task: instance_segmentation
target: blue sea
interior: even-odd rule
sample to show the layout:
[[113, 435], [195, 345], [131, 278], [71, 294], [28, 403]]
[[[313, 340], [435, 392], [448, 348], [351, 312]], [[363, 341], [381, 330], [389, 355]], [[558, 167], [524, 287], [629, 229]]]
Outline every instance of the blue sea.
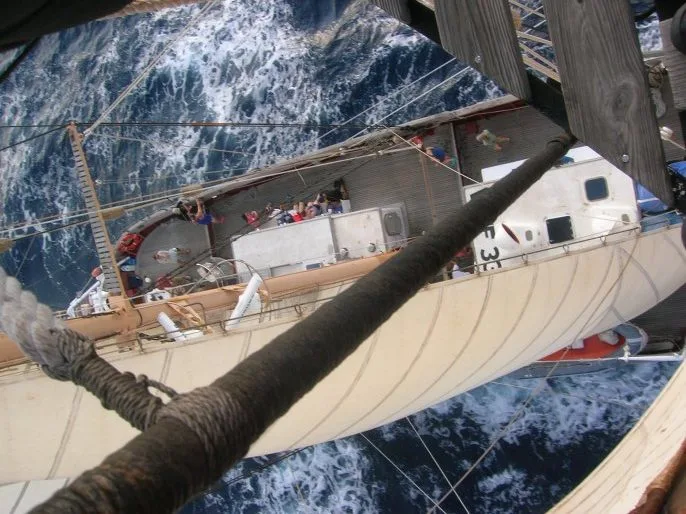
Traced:
[[[502, 95], [497, 86], [472, 70], [457, 81], [450, 78], [464, 67], [431, 42], [362, 0], [220, 0], [178, 40], [133, 92], [105, 120], [129, 125], [102, 125], [87, 139], [85, 147], [102, 203], [139, 198], [182, 185], [229, 177], [343, 140], [369, 125], [399, 123]], [[384, 513], [427, 512], [474, 463], [516, 412], [522, 412], [489, 454], [436, 510], [454, 513], [545, 512], [584, 478], [617, 443], [656, 396], [675, 368], [669, 364], [634, 364], [594, 375], [538, 381], [501, 379], [408, 418], [366, 433], [287, 454], [245, 460], [229, 472], [212, 490], [184, 507], [183, 513], [290, 513], [297, 512]], [[24, 125], [20, 128], [0, 128], [0, 148], [49, 130], [47, 125], [94, 121], [202, 7], [192, 6], [157, 13], [93, 23], [43, 38], [36, 48], [0, 86], [0, 125]], [[53, 214], [65, 218], [83, 206], [65, 131], [60, 130], [0, 152], [0, 237], [20, 238], [33, 231], [12, 226], [34, 220], [44, 232], [52, 227], [40, 220]], [[88, 226], [76, 226], [18, 241], [13, 250], [0, 256], [1, 265], [52, 308], [63, 308], [86, 283], [97, 260]], [[640, 38], [644, 49], [660, 47], [656, 17], [641, 23]], [[187, 127], [174, 124], [192, 121], [223, 121], [237, 124], [230, 127]], [[114, 235], [144, 214], [143, 209], [111, 224]], [[363, 112], [350, 126], [330, 132], [331, 127]], [[539, 384], [542, 389], [524, 410], [519, 409]]]

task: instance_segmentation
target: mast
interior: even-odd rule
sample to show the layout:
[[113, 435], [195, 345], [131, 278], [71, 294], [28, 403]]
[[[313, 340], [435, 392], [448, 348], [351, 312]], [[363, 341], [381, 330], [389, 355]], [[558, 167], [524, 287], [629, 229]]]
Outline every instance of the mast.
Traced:
[[[105, 278], [103, 286], [105, 290], [113, 294], [123, 294], [125, 289], [116, 261], [115, 253], [110, 240], [103, 215], [91, 176], [82, 145], [83, 135], [79, 133], [76, 126], [73, 122], [68, 125], [67, 130], [69, 135], [79, 182], [86, 205], [87, 213], [103, 274]], [[124, 302], [125, 307], [129, 302]]]

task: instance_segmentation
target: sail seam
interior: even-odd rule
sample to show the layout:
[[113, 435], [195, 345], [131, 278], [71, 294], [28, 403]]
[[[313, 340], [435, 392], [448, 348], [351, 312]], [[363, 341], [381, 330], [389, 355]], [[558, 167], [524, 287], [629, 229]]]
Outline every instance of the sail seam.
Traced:
[[70, 410], [68, 419], [58, 448], [47, 476], [48, 479], [54, 478], [58, 468], [62, 461], [75, 424], [77, 419], [77, 415], [79, 411], [81, 402], [83, 395], [83, 390], [81, 387], [77, 387], [72, 401], [72, 405]]
[[403, 374], [396, 383], [375, 406], [370, 409], [360, 418], [338, 433], [336, 437], [354, 427], [360, 423], [388, 400], [388, 399], [406, 379], [409, 374], [416, 364], [426, 348], [435, 328], [436, 322], [440, 313], [443, 302], [443, 294], [444, 288], [438, 288], [438, 296], [434, 310], [433, 316], [426, 334], [415, 356], [410, 364]]
[[626, 251], [623, 247], [619, 247], [621, 251], [628, 255], [628, 261], [641, 273], [648, 283], [656, 299], [656, 303], [660, 303], [661, 299], [658, 288], [657, 287], [647, 271], [645, 269], [633, 256], [633, 255]]
[[382, 424], [395, 417], [400, 412], [406, 409], [426, 394], [446, 375], [463, 354], [469, 346], [473, 338], [483, 319], [489, 303], [493, 278], [493, 275], [489, 275], [486, 286], [486, 290], [479, 315], [465, 344], [447, 367], [434, 380], [424, 391], [408, 402], [401, 408], [397, 410], [392, 414], [379, 421]]
[[167, 382], [168, 377], [173, 357], [173, 352], [169, 350], [165, 350], [165, 356], [162, 368], [159, 381], [163, 383]]
[[[370, 361], [379, 338], [382, 327], [374, 333], [364, 360], [357, 373], [354, 379], [351, 383], [348, 388], [342, 396], [326, 415], [306, 433], [288, 447], [290, 449], [296, 447], [314, 431], [324, 423], [335, 413], [354, 390], [362, 378]], [[336, 434], [334, 438], [339, 437]]]
[[13, 506], [10, 510], [10, 514], [15, 514], [16, 510], [21, 502], [23, 498], [30, 483], [29, 481], [25, 481], [23, 485], [21, 490]]
[[472, 372], [451, 388], [451, 389], [448, 393], [444, 393], [439, 399], [441, 401], [447, 398], [454, 396], [456, 390], [470, 378], [474, 376], [476, 372], [498, 353], [512, 337], [513, 333], [519, 325], [529, 305], [535, 290], [538, 276], [539, 266], [534, 266], [534, 274], [528, 294], [524, 303], [516, 320], [498, 347], [492, 351], [490, 355], [486, 359], [483, 364], [478, 367], [475, 366]]
[[[571, 289], [576, 277], [578, 270], [579, 256], [577, 253], [574, 257], [574, 267], [570, 279], [562, 296], [557, 306], [544, 325], [525, 347], [516, 355], [515, 359], [517, 359], [529, 349], [542, 335], [556, 317], [561, 309]], [[502, 366], [487, 379], [487, 381], [492, 380], [505, 366]], [[536, 265], [539, 266], [544, 263], [538, 264]]]

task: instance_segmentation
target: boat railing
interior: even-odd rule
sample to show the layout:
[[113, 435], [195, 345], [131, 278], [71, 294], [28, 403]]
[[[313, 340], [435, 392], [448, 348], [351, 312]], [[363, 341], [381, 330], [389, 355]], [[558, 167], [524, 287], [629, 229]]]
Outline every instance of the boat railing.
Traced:
[[[626, 228], [620, 230], [608, 231], [577, 239], [563, 243], [504, 257], [494, 261], [489, 261], [489, 265], [495, 263], [501, 264], [499, 268], [483, 270], [484, 263], [474, 262], [470, 265], [460, 267], [461, 271], [473, 275], [499, 270], [503, 263], [517, 262], [522, 265], [527, 265], [530, 261], [555, 255], [559, 255], [561, 251], [566, 255], [579, 246], [589, 247], [589, 243], [598, 242], [605, 245], [608, 238], [635, 233], [642, 233], [674, 225], [679, 215], [675, 210], [669, 212], [646, 217]], [[164, 289], [174, 296], [190, 294], [198, 287], [203, 284], [211, 284], [205, 277], [198, 280]], [[260, 275], [263, 279], [272, 277], [270, 268], [255, 269], [247, 263], [243, 263], [247, 269]], [[244, 273], [237, 272], [220, 276], [221, 281], [238, 281]], [[340, 252], [312, 258], [323, 260], [340, 258]], [[143, 300], [149, 292], [130, 297], [129, 301]], [[66, 311], [57, 311], [54, 316], [64, 319], [68, 317]], [[417, 238], [410, 237], [394, 243], [406, 244]], [[222, 287], [217, 280], [217, 288]], [[222, 263], [230, 261], [222, 259]], [[513, 268], [512, 264], [508, 268]]]
[[[256, 325], [250, 321], [259, 323], [269, 319], [281, 312], [292, 310], [297, 306], [303, 313], [305, 308], [315, 309], [320, 305], [336, 297], [341, 287], [356, 282], [353, 278], [325, 285], [317, 289], [317, 298], [301, 301], [295, 304], [284, 305], [272, 304], [269, 308], [259, 312], [243, 314], [240, 318], [243, 327], [250, 329]], [[528, 265], [532, 254], [541, 255], [552, 250], [564, 249], [564, 254], [552, 254], [555, 259], [573, 253], [574, 247], [596, 241], [600, 247], [609, 244], [618, 244], [627, 240], [632, 233], [637, 237], [644, 235], [641, 224], [636, 224], [625, 229], [581, 239], [502, 259], [519, 259], [521, 267]], [[95, 343], [100, 355], [113, 357], [125, 357], [132, 352], [143, 353], [161, 345], [177, 344], [182, 345], [187, 343], [175, 343], [164, 334], [149, 335], [138, 331], [131, 340], [131, 345], [124, 350], [127, 341], [106, 340]], [[22, 375], [39, 367], [26, 359], [9, 362], [0, 369], [0, 378]], [[223, 319], [205, 323], [192, 328], [197, 329], [211, 328], [217, 333], [225, 334], [232, 331], [226, 331]], [[652, 221], [657, 230], [675, 228], [676, 224], [667, 220], [662, 216], [655, 216]], [[463, 269], [470, 273], [455, 280], [458, 281], [474, 279], [484, 272], [475, 271], [480, 265], [476, 263]], [[488, 271], [490, 273], [497, 273], [517, 268], [510, 267]], [[274, 322], [286, 322], [289, 320], [276, 318]], [[623, 235], [628, 237], [614, 237]], [[537, 258], [535, 262], [541, 262]]]
[[[564, 249], [564, 255], [570, 255], [574, 250], [573, 246], [596, 241], [598, 246], [603, 246], [609, 244], [617, 244], [628, 239], [632, 233], [637, 237], [642, 236], [641, 225], [635, 224], [628, 228], [612, 232], [576, 240], [538, 250], [505, 258], [501, 260], [519, 259], [522, 266], [528, 265], [530, 255], [540, 255], [553, 250]], [[312, 307], [330, 300], [336, 296], [342, 286], [354, 283], [356, 279], [349, 278], [321, 286], [317, 290], [319, 294], [317, 298], [283, 306], [271, 306], [261, 312], [245, 314], [239, 318], [242, 322], [247, 321], [262, 320], [266, 316], [293, 309], [297, 306], [301, 310], [305, 307]], [[467, 280], [476, 277], [482, 273], [474, 270], [478, 268], [479, 264], [475, 263], [470, 266], [464, 268], [464, 270], [472, 270], [468, 275], [460, 278]], [[223, 332], [227, 332], [223, 327], [223, 321], [216, 321], [196, 328], [212, 327], [219, 326]], [[516, 268], [510, 267], [491, 271], [496, 273]], [[668, 228], [674, 224], [661, 223], [663, 228]], [[325, 294], [330, 290], [334, 292], [330, 295]], [[298, 291], [293, 291], [293, 295], [297, 295]], [[628, 237], [614, 237], [624, 235]], [[552, 257], [561, 257], [557, 254]], [[589, 249], [585, 246], [584, 250]]]
[[[677, 211], [670, 211], [665, 213], [645, 217], [635, 223], [630, 224], [624, 229], [605, 231], [547, 247], [520, 253], [489, 262], [489, 264], [496, 262], [502, 263], [506, 261], [521, 260], [523, 264], [527, 264], [532, 258], [547, 257], [546, 253], [556, 255], [562, 250], [567, 255], [577, 247], [581, 246], [588, 247], [588, 243], [599, 242], [604, 245], [608, 242], [608, 238], [613, 238], [634, 233], [638, 236], [644, 233], [681, 224], [681, 217]], [[501, 268], [484, 270], [479, 268], [485, 263], [475, 263], [461, 269], [465, 271], [471, 270], [471, 272], [480, 273], [487, 271], [496, 271]]]

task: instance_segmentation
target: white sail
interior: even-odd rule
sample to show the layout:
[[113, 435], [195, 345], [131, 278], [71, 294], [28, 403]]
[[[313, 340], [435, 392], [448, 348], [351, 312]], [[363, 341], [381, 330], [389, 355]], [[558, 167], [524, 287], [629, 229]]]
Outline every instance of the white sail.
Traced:
[[658, 397], [611, 454], [575, 489], [549, 512], [556, 514], [584, 512], [600, 512], [608, 514], [629, 512], [636, 507], [649, 484], [662, 472], [676, 454], [684, 441], [684, 426], [686, 422], [686, 369], [682, 363]]
[[[259, 455], [313, 444], [363, 431], [408, 415], [501, 376], [565, 346], [579, 338], [611, 328], [619, 322], [633, 318], [671, 294], [686, 281], [686, 253], [680, 241], [680, 225], [640, 234], [633, 230], [596, 240], [596, 246], [565, 254], [495, 271], [430, 285], [417, 294], [312, 391], [302, 398], [251, 447], [249, 455]], [[0, 378], [0, 452], [3, 456], [0, 483], [27, 480], [72, 477], [95, 465], [137, 433], [111, 411], [105, 411], [94, 397], [71, 384], [56, 382], [36, 372], [29, 374], [18, 371]], [[209, 383], [298, 321], [299, 310], [288, 309], [288, 317], [251, 325], [246, 322], [227, 335], [149, 347], [144, 354], [112, 354], [111, 359], [117, 368], [161, 380], [182, 392]], [[321, 299], [332, 297], [338, 288], [330, 288], [314, 293]]]

